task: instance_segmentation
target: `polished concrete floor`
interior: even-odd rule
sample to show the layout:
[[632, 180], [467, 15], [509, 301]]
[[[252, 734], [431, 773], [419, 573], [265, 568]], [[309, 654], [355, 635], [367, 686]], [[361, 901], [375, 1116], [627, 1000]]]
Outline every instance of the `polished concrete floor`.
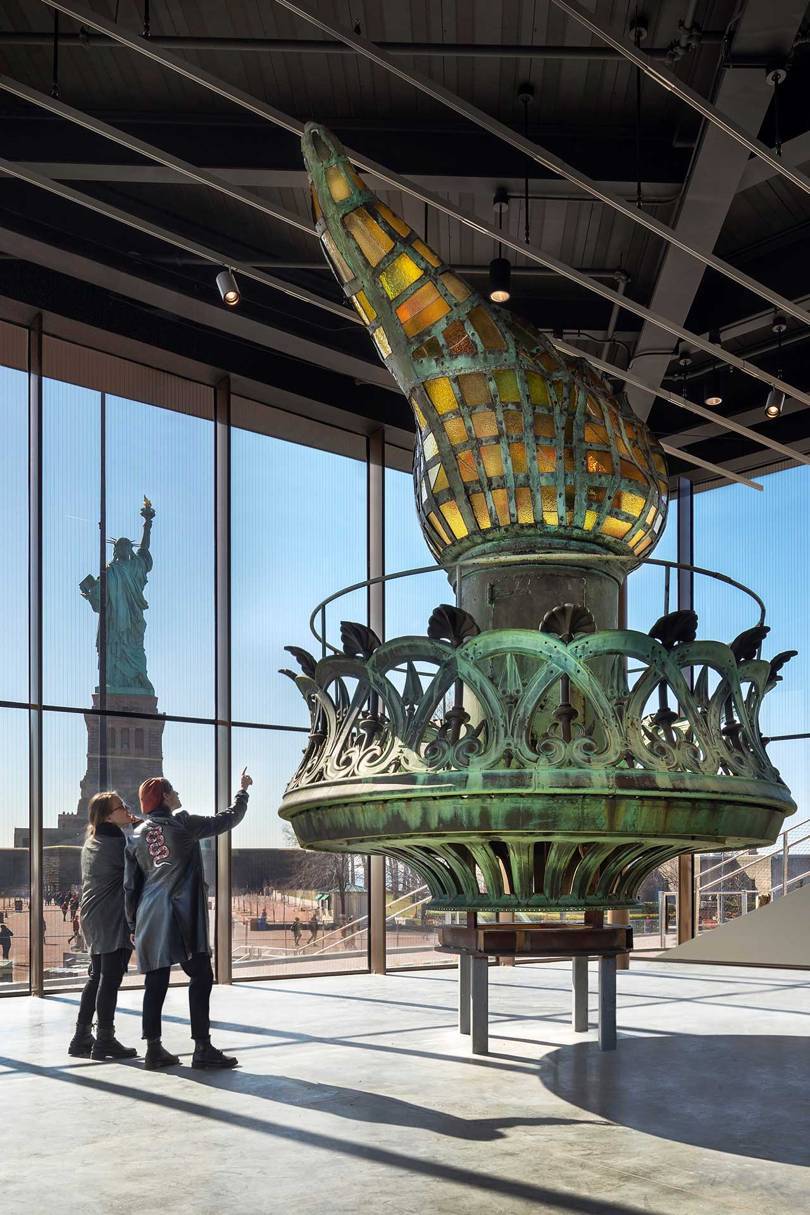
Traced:
[[[251, 983], [214, 991], [215, 1042], [239, 1055], [241, 1067], [231, 1073], [145, 1073], [141, 1065], [69, 1060], [65, 1052], [78, 998], [65, 992], [46, 1000], [0, 1000], [0, 1209], [8, 1215], [61, 1211], [77, 1215], [220, 1215], [386, 1213], [397, 1215], [541, 1212], [636, 1215], [806, 1212], [810, 1207], [810, 973], [669, 965], [651, 960], [619, 974], [619, 1050], [600, 1054], [593, 1032], [575, 1036], [569, 1026], [568, 964], [495, 969], [490, 972], [491, 1055], [473, 1059], [455, 1031], [456, 973], [448, 970]], [[188, 1052], [185, 991], [169, 991], [164, 1040], [173, 1050]], [[117, 1024], [123, 1041], [138, 1042], [140, 992], [124, 992]]]

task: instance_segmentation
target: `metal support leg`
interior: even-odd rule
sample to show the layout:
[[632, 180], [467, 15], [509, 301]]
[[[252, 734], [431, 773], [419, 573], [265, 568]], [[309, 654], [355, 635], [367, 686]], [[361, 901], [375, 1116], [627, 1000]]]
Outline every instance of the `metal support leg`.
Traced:
[[488, 1053], [488, 959], [484, 957], [472, 957], [470, 960], [471, 966], [471, 1048], [473, 1054], [484, 1055]]
[[588, 1030], [588, 958], [583, 956], [572, 958], [572, 1027], [575, 1032], [583, 1032]]
[[471, 991], [471, 979], [470, 956], [465, 954], [459, 954], [458, 984], [458, 996], [459, 1000], [458, 1011], [458, 1030], [461, 1035], [470, 1035]]
[[600, 1050], [612, 1050], [616, 1049], [617, 1038], [616, 1033], [616, 956], [600, 957], [599, 964], [599, 1009], [598, 1032]]

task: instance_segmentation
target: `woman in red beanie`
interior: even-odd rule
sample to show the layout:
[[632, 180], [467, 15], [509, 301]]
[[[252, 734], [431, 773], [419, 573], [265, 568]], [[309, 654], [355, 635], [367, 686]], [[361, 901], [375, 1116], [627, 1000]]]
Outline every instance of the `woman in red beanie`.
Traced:
[[189, 977], [189, 1001], [192, 1037], [196, 1043], [191, 1065], [196, 1068], [233, 1067], [238, 1062], [210, 1044], [209, 998], [213, 981], [208, 934], [208, 901], [199, 840], [230, 832], [244, 817], [252, 778], [244, 770], [233, 806], [211, 817], [193, 815], [180, 810], [181, 800], [169, 781], [158, 776], [142, 783], [138, 793], [145, 820], [134, 832], [126, 853], [125, 892], [126, 917], [134, 939], [140, 971], [146, 975], [143, 1008], [143, 1036], [147, 1042], [145, 1066], [148, 1070], [179, 1064], [179, 1057], [165, 1050], [161, 1042], [161, 1012], [168, 986], [171, 966], [178, 962]]

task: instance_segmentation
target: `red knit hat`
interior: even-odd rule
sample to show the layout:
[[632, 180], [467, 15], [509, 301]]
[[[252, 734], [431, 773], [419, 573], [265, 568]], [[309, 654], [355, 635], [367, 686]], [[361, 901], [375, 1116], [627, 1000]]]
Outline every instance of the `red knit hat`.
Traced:
[[142, 812], [147, 815], [157, 809], [163, 803], [165, 792], [165, 782], [163, 778], [156, 777], [145, 780], [139, 787], [139, 798]]

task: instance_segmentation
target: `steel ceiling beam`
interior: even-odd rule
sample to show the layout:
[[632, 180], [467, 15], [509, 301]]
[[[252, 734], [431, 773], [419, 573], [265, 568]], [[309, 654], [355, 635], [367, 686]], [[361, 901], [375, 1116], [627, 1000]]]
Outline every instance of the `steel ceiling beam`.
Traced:
[[[343, 41], [363, 57], [422, 92], [516, 149], [537, 163], [566, 180], [633, 223], [653, 233], [669, 245], [708, 267], [810, 327], [810, 313], [710, 252], [702, 251], [672, 228], [630, 202], [626, 202], [600, 187], [599, 183], [579, 172], [545, 148], [517, 132], [414, 69], [401, 67], [365, 38], [336, 26], [291, 0], [274, 0], [278, 5], [324, 32]], [[64, 6], [51, 0], [43, 1], [65, 12]]]
[[[652, 322], [659, 328], [760, 381], [810, 405], [810, 395], [728, 352], [690, 331], [585, 275], [532, 245], [523, 245], [496, 228], [445, 199], [417, 186], [408, 178], [400, 175], [351, 148], [346, 148], [346, 153], [362, 171], [426, 204], [520, 255], [548, 268], [586, 290], [613, 303], [619, 302], [626, 311]], [[192, 65], [150, 45], [150, 41], [129, 33], [117, 25], [78, 5], [72, 0], [40, 0], [48, 7], [69, 16], [82, 25], [105, 33], [121, 44], [254, 115], [301, 137], [304, 127], [303, 123], [201, 68]]]
[[[691, 242], [702, 242], [706, 248], [713, 248], [722, 230], [749, 160], [749, 151], [712, 125], [705, 126], [691, 169], [676, 225]], [[805, 0], [747, 0], [736, 30], [735, 45], [756, 53], [770, 50], [775, 54], [789, 50], [804, 15]], [[650, 308], [684, 324], [703, 281], [703, 268], [673, 247], [665, 252]], [[772, 99], [772, 90], [763, 72], [753, 74], [734, 70], [724, 72], [717, 90], [717, 106], [753, 131], [759, 130]], [[659, 386], [673, 355], [662, 352], [663, 336], [659, 325], [647, 322], [641, 330], [631, 368], [640, 374], [647, 389]], [[628, 393], [632, 406], [644, 417], [648, 415], [652, 400], [633, 391]]]
[[575, 0], [550, 0], [554, 5], [616, 51], [626, 60], [663, 88], [677, 97], [714, 127], [746, 149], [756, 158], [768, 166], [772, 175], [777, 175], [790, 182], [806, 195], [810, 195], [810, 178], [789, 166], [783, 159], [775, 155], [767, 146], [737, 123], [733, 117], [723, 112], [681, 81], [668, 68], [656, 66], [649, 55], [624, 43], [605, 29]]

